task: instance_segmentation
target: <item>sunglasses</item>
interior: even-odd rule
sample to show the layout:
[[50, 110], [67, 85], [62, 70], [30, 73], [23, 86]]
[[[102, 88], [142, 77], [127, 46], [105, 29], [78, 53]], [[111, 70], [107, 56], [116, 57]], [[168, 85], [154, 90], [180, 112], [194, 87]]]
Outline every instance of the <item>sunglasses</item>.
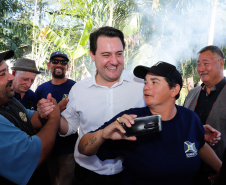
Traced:
[[50, 61], [53, 63], [51, 64], [55, 64], [55, 65], [59, 63], [59, 61], [61, 65], [65, 66], [69, 63], [68, 62], [67, 60], [58, 60], [54, 59]]

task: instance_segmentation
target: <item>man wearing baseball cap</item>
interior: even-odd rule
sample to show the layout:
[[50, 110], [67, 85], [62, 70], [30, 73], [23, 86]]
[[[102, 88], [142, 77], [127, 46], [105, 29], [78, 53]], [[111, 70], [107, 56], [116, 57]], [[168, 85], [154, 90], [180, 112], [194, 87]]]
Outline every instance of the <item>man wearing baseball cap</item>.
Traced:
[[[112, 159], [119, 157], [123, 157], [123, 165], [124, 167], [122, 185], [137, 185], [141, 184], [145, 185], [154, 184], [163, 185], [167, 184], [182, 185], [192, 185], [192, 184], [200, 166], [200, 158], [208, 164], [218, 173], [221, 167], [221, 162], [209, 145], [204, 142], [204, 129], [197, 115], [193, 112], [181, 106], [175, 104], [176, 99], [179, 98], [179, 93], [182, 86], [182, 78], [175, 66], [165, 62], [160, 61], [151, 67], [141, 66], [137, 66], [134, 70], [134, 75], [143, 79], [145, 84], [143, 90], [146, 107], [140, 108], [133, 108], [122, 112], [103, 125], [97, 130], [84, 135], [80, 141], [78, 148], [80, 153], [91, 156], [96, 154], [101, 160]], [[126, 132], [122, 125], [123, 122], [127, 127], [132, 127], [134, 123], [134, 118], [141, 117], [151, 116], [154, 115], [161, 115], [161, 125], [162, 129], [160, 132], [148, 133], [141, 135], [125, 137]]]
[[12, 69], [12, 75], [14, 76], [13, 87], [15, 94], [15, 96], [14, 96], [25, 108], [33, 110], [36, 110], [36, 103], [35, 93], [30, 89], [35, 80], [37, 74], [40, 74], [41, 72], [37, 70], [37, 68], [34, 60], [29, 59], [25, 58], [20, 58], [16, 60], [14, 67], [10, 68]]
[[[24, 185], [29, 184], [29, 180], [37, 167], [43, 162], [50, 152], [53, 146], [59, 125], [60, 111], [56, 101], [49, 95], [47, 98], [49, 102], [40, 107], [40, 112], [27, 109], [14, 98], [13, 84], [14, 76], [8, 72], [8, 66], [5, 60], [6, 60], [14, 56], [14, 51], [8, 51], [0, 53], [0, 157], [0, 184], [9, 185], [15, 184]], [[47, 117], [48, 119], [44, 122], [40, 119], [44, 110], [47, 111], [52, 111]], [[40, 129], [40, 132], [35, 131]]]
[[[73, 153], [75, 144], [77, 137], [77, 133], [66, 137], [60, 137], [57, 133], [55, 144], [51, 154], [47, 160], [48, 166], [49, 174], [51, 185], [71, 185], [74, 175], [74, 170], [75, 162]], [[68, 56], [60, 51], [56, 51], [51, 54], [49, 62], [48, 61], [47, 66], [50, 71], [52, 75], [52, 79], [49, 81], [39, 85], [35, 92], [37, 100], [47, 97], [48, 93], [51, 93], [58, 103], [63, 99], [67, 97], [72, 87], [76, 82], [66, 77], [66, 72], [68, 69], [68, 63], [69, 61]]]
[[69, 61], [68, 56], [64, 53], [63, 53], [60, 51], [55, 51], [57, 52], [53, 52], [50, 57], [50, 61], [51, 60], [57, 57], [60, 57], [64, 59], [68, 62]]

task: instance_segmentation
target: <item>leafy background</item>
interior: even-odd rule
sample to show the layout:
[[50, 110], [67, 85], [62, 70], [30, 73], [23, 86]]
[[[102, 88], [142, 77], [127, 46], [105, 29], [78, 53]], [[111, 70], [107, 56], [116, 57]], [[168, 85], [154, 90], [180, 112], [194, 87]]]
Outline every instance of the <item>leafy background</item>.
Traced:
[[9, 61], [12, 66], [16, 58], [25, 57], [34, 59], [38, 68], [42, 71], [42, 74], [37, 76], [35, 82], [32, 87], [34, 91], [39, 84], [51, 79], [51, 75], [47, 69], [47, 63], [52, 52], [59, 50], [67, 54], [70, 59], [70, 67], [67, 73], [67, 77], [77, 81], [85, 78], [91, 75], [95, 72], [95, 66], [89, 56], [89, 36], [90, 32], [102, 26], [112, 26], [123, 31], [125, 38], [126, 45], [125, 56], [125, 69], [132, 72], [133, 68], [138, 64], [150, 66], [159, 61], [165, 61], [174, 64], [182, 74], [185, 86], [178, 104], [182, 104], [189, 89], [193, 87], [199, 80], [196, 69], [197, 52], [204, 46], [213, 44], [219, 46], [226, 54], [226, 4], [225, 0], [100, 0], [13, 0], [0, 0], [0, 52], [9, 49], [14, 50], [16, 54], [13, 60]]

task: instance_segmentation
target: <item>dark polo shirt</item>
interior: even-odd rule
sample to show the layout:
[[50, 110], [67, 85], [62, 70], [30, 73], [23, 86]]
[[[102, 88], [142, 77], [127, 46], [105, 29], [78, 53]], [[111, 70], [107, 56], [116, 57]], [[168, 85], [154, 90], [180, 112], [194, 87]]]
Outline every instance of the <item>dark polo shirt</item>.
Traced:
[[14, 97], [26, 108], [32, 110], [36, 110], [37, 107], [36, 106], [37, 103], [35, 102], [37, 102], [35, 93], [31, 90], [29, 89], [25, 94], [23, 98], [23, 100], [21, 100], [21, 95], [18, 93], [16, 91]]

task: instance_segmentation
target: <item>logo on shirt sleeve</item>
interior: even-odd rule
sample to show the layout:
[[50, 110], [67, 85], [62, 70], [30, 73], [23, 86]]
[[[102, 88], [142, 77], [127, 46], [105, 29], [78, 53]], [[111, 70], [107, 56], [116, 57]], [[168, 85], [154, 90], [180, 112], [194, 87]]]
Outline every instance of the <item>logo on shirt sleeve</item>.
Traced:
[[21, 112], [19, 112], [19, 115], [22, 121], [27, 122], [27, 118], [25, 113]]
[[185, 141], [184, 143], [184, 147], [185, 153], [187, 158], [194, 157], [196, 156], [198, 151], [195, 146], [195, 143], [192, 143], [188, 141]]
[[63, 99], [65, 99], [68, 95], [69, 94], [64, 94], [62, 98]]

